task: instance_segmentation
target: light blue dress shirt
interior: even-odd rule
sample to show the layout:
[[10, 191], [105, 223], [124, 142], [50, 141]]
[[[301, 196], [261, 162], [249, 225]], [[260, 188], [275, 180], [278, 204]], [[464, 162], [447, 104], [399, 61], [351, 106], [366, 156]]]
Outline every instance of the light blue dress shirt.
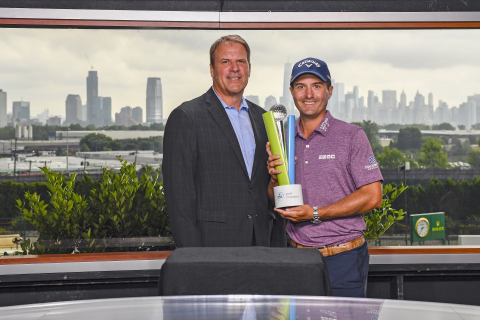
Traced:
[[223, 107], [224, 107], [232, 125], [238, 140], [245, 163], [250, 180], [251, 178], [252, 170], [255, 152], [256, 145], [255, 140], [253, 129], [250, 121], [249, 114], [249, 108], [246, 101], [243, 96], [239, 112], [234, 106], [228, 106], [220, 97], [216, 92], [214, 88], [212, 87], [213, 90], [217, 96]]

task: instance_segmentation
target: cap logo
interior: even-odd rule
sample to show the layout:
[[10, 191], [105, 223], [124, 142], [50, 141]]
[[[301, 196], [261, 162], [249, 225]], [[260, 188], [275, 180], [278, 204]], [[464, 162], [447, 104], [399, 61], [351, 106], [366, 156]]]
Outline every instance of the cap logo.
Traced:
[[319, 63], [313, 60], [312, 60], [309, 59], [305, 60], [298, 64], [298, 66], [299, 68], [303, 66], [304, 65], [308, 67], [306, 68], [310, 68], [313, 64], [314, 65], [317, 67], [321, 67]]

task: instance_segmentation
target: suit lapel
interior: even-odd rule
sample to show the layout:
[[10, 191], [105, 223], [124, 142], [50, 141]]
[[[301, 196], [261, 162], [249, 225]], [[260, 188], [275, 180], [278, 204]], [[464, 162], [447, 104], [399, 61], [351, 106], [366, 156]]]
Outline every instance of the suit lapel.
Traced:
[[254, 107], [253, 109], [248, 101], [247, 102], [249, 105], [249, 115], [253, 130], [255, 138], [256, 147], [253, 165], [252, 170], [252, 181], [256, 172], [260, 159], [260, 152], [265, 151], [266, 146], [261, 146], [262, 142], [260, 139], [260, 131], [261, 129], [264, 125], [263, 121], [260, 121], [264, 118], [261, 116], [256, 116], [254, 113]]
[[206, 94], [206, 98], [207, 108], [210, 113], [224, 134], [227, 140], [231, 146], [246, 176], [248, 177], [248, 173], [238, 140], [232, 125], [228, 116], [224, 108], [211, 88]]

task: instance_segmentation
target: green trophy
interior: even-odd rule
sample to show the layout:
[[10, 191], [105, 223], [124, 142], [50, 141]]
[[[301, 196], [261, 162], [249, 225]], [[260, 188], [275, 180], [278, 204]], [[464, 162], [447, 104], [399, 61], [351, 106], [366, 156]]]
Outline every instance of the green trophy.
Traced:
[[[286, 108], [282, 104], [277, 104], [271, 107], [270, 111], [263, 114], [264, 121], [270, 143], [272, 154], [281, 155], [279, 160], [283, 162], [281, 165], [275, 167], [276, 170], [281, 169], [281, 173], [277, 175], [279, 186], [275, 187], [274, 188], [275, 207], [280, 208], [303, 205], [303, 197], [301, 185], [297, 184], [291, 184], [288, 169], [289, 161], [291, 165], [295, 163], [294, 154], [287, 155], [285, 142], [285, 138], [283, 130], [283, 121], [287, 116]], [[289, 132], [290, 136], [294, 134], [293, 132]], [[289, 142], [294, 144], [294, 141]]]

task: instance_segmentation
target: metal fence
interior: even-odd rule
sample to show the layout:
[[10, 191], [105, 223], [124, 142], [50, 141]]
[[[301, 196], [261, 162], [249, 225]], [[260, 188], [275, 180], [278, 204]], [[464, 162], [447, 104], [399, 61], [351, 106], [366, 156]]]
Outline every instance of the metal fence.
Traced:
[[[406, 174], [407, 185], [418, 185], [416, 184], [426, 185], [433, 178], [435, 178], [443, 181], [449, 179], [449, 178], [456, 181], [463, 180], [471, 181], [475, 177], [480, 177], [480, 168], [468, 169], [469, 170], [459, 169], [437, 169], [417, 169], [407, 170], [405, 174]], [[404, 181], [404, 171], [400, 171], [397, 169], [381, 169], [382, 175], [386, 183], [400, 183]]]
[[458, 245], [458, 235], [449, 235], [446, 239], [442, 240], [443, 239], [435, 240], [430, 240], [419, 242], [413, 242], [413, 244], [410, 240], [410, 236], [406, 237], [405, 235], [398, 235], [394, 236], [381, 236], [379, 239], [372, 242], [369, 242], [369, 246], [428, 246], [451, 245]]
[[[474, 220], [451, 220], [446, 222], [446, 228], [447, 234], [445, 239], [435, 240], [430, 240], [419, 242], [410, 242], [410, 227], [406, 231], [407, 235], [403, 234], [383, 235], [378, 239], [369, 243], [369, 246], [415, 246], [452, 245], [458, 245], [458, 235], [480, 235], [480, 221]], [[18, 218], [14, 219], [8, 218], [0, 218], [0, 234], [20, 234], [23, 239], [30, 239], [34, 241], [38, 238], [39, 234], [30, 224], [26, 223], [24, 219]], [[460, 234], [451, 234], [450, 230], [460, 231]]]

